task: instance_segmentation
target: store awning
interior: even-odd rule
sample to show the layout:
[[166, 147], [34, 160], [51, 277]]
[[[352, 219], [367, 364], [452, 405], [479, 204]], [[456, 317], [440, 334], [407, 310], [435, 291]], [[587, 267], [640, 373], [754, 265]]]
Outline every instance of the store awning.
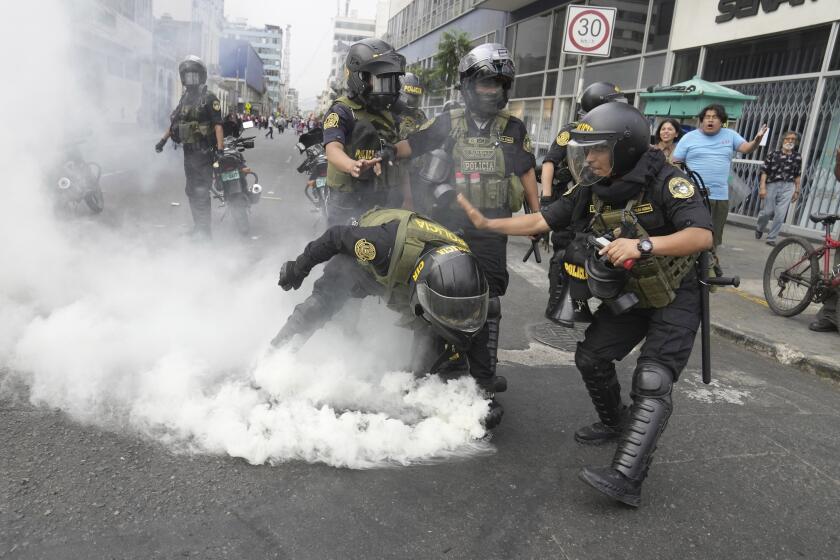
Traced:
[[671, 86], [655, 87], [651, 91], [638, 94], [645, 101], [644, 114], [651, 116], [667, 116], [679, 118], [695, 117], [701, 109], [712, 103], [722, 104], [731, 120], [741, 117], [743, 105], [747, 102], [757, 98], [717, 84], [703, 80], [696, 76], [691, 79]]

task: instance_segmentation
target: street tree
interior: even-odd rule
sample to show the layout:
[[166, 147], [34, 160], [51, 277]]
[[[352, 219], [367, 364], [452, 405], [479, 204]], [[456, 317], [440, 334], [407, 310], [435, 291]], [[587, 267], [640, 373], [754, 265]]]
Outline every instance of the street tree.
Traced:
[[472, 48], [468, 33], [452, 30], [443, 33], [438, 46], [438, 51], [435, 55], [435, 70], [438, 76], [445, 86], [449, 91], [449, 100], [454, 98], [455, 85], [458, 83], [458, 66], [460, 59], [464, 57]]

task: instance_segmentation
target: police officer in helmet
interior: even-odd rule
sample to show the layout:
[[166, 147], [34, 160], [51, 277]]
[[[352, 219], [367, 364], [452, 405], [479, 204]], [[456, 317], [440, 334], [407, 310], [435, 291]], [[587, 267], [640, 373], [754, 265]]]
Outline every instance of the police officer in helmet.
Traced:
[[206, 66], [200, 58], [190, 55], [179, 64], [179, 73], [184, 91], [177, 107], [171, 115], [171, 125], [154, 148], [160, 153], [169, 138], [183, 145], [186, 182], [186, 192], [194, 222], [194, 234], [201, 237], [209, 237], [211, 233], [211, 205], [210, 188], [212, 181], [212, 165], [214, 158], [222, 153], [224, 146], [224, 138], [220, 103], [217, 97], [207, 90], [206, 82], [207, 76]]
[[[420, 128], [428, 119], [420, 107], [424, 90], [421, 81], [416, 74], [408, 72], [402, 77], [402, 87], [399, 98], [393, 109], [398, 120], [399, 132], [399, 137], [402, 141]], [[421, 159], [416, 159], [407, 164], [407, 169], [403, 176], [403, 180], [410, 183], [402, 189], [407, 197], [403, 205], [422, 213], [430, 213], [432, 204], [430, 198], [431, 193], [422, 192], [418, 178], [418, 174], [423, 163]]]
[[[309, 243], [299, 257], [284, 264], [281, 270], [279, 284], [284, 290], [298, 289], [313, 267], [327, 261], [322, 275], [314, 284], [312, 294], [296, 308], [271, 343], [276, 347], [283, 347], [297, 337], [299, 343], [304, 342], [342, 308], [351, 298], [380, 297], [388, 307], [402, 314], [416, 334], [410, 368], [417, 373], [435, 372], [448, 357], [445, 347], [454, 347], [471, 357], [474, 350], [473, 339], [484, 326], [489, 302], [487, 283], [477, 260], [462, 239], [441, 225], [405, 209], [376, 209], [363, 214], [357, 226], [344, 225], [332, 226], [319, 238]], [[493, 381], [484, 369], [472, 372], [478, 385], [490, 394]], [[492, 399], [485, 425], [489, 430], [500, 421], [502, 412]]]
[[[569, 135], [567, 162], [577, 185], [539, 214], [489, 220], [463, 198], [458, 201], [480, 229], [520, 235], [537, 234], [582, 222], [575, 212], [584, 212], [586, 229], [599, 249], [593, 249], [585, 262], [590, 291], [603, 300], [575, 353], [575, 359], [600, 421], [576, 430], [574, 439], [583, 444], [619, 442], [610, 467], [585, 467], [579, 475], [583, 481], [612, 498], [635, 507], [640, 505], [641, 489], [660, 436], [673, 410], [671, 390], [689, 358], [701, 318], [700, 293], [695, 266], [697, 255], [712, 246], [712, 218], [695, 186], [657, 150], [649, 150], [649, 123], [639, 111], [627, 104], [607, 103], [592, 109]], [[630, 389], [630, 409], [623, 402], [614, 362], [627, 356], [638, 343], [643, 342]]]
[[[562, 195], [572, 180], [572, 175], [566, 164], [567, 146], [571, 138], [571, 131], [579, 124], [578, 120], [562, 125], [543, 160], [540, 175], [541, 190], [540, 203], [541, 208], [545, 208]], [[564, 292], [563, 281], [565, 277], [562, 272], [567, 248], [574, 237], [574, 224], [569, 230], [553, 232], [551, 236], [553, 254], [549, 267], [549, 299], [546, 309], [546, 316], [555, 321]], [[585, 88], [579, 101], [581, 118], [594, 108], [608, 102], [627, 102], [626, 98], [617, 85], [607, 82], [595, 82]], [[579, 299], [574, 305], [579, 312], [577, 317], [582, 318], [588, 316], [588, 303]]]
[[384, 206], [402, 201], [399, 165], [381, 159], [383, 145], [392, 145], [399, 140], [396, 120], [390, 109], [400, 95], [400, 78], [405, 72], [405, 58], [384, 41], [372, 38], [359, 41], [351, 46], [346, 57], [345, 71], [348, 94], [335, 100], [324, 121], [324, 142], [328, 163], [327, 185], [331, 190], [329, 215], [331, 224], [345, 223], [377, 205]]
[[[538, 196], [531, 142], [523, 122], [504, 110], [515, 75], [514, 63], [508, 51], [503, 45], [488, 42], [473, 49], [459, 62], [460, 90], [465, 102], [465, 108], [453, 108], [431, 120], [397, 146], [398, 157], [416, 157], [444, 146], [451, 147], [452, 167], [449, 182], [475, 205], [491, 217], [508, 217], [521, 208], [524, 199], [532, 210], [538, 209]], [[471, 374], [495, 377], [501, 313], [500, 297], [505, 294], [509, 279], [506, 256], [507, 237], [498, 233], [477, 230], [452, 200], [451, 205], [439, 208], [433, 216], [450, 229], [461, 232], [479, 261], [488, 281], [490, 292], [490, 306], [486, 326], [476, 338], [475, 344], [484, 346], [480, 354], [477, 349], [467, 361]], [[506, 384], [499, 378], [499, 390]]]

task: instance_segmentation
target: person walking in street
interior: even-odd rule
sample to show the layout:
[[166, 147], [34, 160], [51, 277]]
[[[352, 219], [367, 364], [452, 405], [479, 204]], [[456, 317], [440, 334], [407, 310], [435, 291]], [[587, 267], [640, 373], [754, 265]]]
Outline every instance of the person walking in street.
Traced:
[[[835, 288], [833, 292], [829, 295], [818, 312], [815, 321], [809, 324], [809, 329], [816, 332], [829, 332], [838, 330], [837, 304], [840, 297], [839, 289]], [[840, 181], [840, 146], [836, 148], [835, 158], [834, 175], [837, 181]], [[835, 249], [833, 265], [835, 269], [840, 265], [840, 250]]]
[[266, 122], [266, 124], [268, 131], [265, 135], [265, 137], [269, 137], [273, 140], [274, 122], [274, 118], [273, 116], [269, 116]]
[[[603, 300], [575, 353], [575, 360], [600, 421], [577, 429], [574, 438], [581, 444], [619, 443], [610, 466], [583, 468], [579, 475], [582, 481], [613, 499], [634, 507], [640, 506], [642, 482], [646, 479], [658, 442], [673, 411], [672, 388], [688, 362], [701, 320], [701, 296], [695, 263], [699, 253], [713, 246], [711, 217], [698, 190], [678, 168], [667, 163], [661, 151], [649, 148], [650, 134], [647, 118], [629, 104], [606, 103], [590, 111], [573, 131], [567, 147], [569, 167], [577, 185], [540, 213], [490, 220], [459, 194], [458, 201], [477, 229], [510, 235], [531, 236], [564, 229], [574, 223], [586, 223], [581, 236], [590, 236], [600, 249], [589, 248], [579, 265], [586, 273], [586, 282], [592, 295]], [[633, 375], [629, 410], [622, 400], [615, 364], [642, 343]], [[626, 262], [632, 261], [632, 271], [626, 270]]]
[[207, 72], [206, 66], [200, 58], [191, 55], [179, 64], [179, 75], [185, 90], [177, 107], [172, 114], [170, 127], [155, 147], [156, 152], [160, 153], [170, 137], [176, 142], [183, 144], [186, 191], [194, 222], [193, 234], [199, 237], [207, 238], [211, 237], [211, 221], [212, 213], [210, 191], [213, 175], [212, 163], [223, 153], [224, 141], [220, 101], [215, 95], [208, 91], [206, 86]]
[[762, 125], [753, 140], [747, 141], [735, 131], [723, 127], [729, 119], [723, 105], [711, 104], [701, 110], [698, 116], [700, 127], [684, 135], [673, 152], [672, 159], [674, 163], [684, 163], [691, 170], [699, 174], [708, 190], [712, 209], [712, 216], [714, 227], [714, 243], [717, 248], [722, 242], [724, 228], [729, 210], [729, 176], [733, 151], [747, 155], [757, 149], [767, 129], [766, 123]]
[[798, 148], [799, 136], [795, 131], [786, 131], [780, 142], [780, 149], [772, 152], [766, 157], [761, 170], [759, 193], [759, 198], [764, 201], [764, 206], [757, 220], [755, 235], [756, 239], [761, 238], [768, 221], [773, 220], [766, 241], [768, 245], [774, 246], [791, 202], [795, 202], [799, 198], [802, 161]]

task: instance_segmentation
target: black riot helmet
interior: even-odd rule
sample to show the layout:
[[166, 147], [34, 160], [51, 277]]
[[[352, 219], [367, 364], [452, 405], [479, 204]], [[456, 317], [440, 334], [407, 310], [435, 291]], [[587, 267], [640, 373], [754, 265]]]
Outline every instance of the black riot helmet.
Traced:
[[448, 342], [461, 349], [467, 349], [472, 338], [485, 324], [487, 316], [489, 300], [489, 292], [488, 285], [475, 256], [464, 248], [454, 245], [443, 245], [424, 253], [418, 260], [410, 280], [410, 305], [415, 314], [423, 317], [431, 326], [434, 331]]
[[196, 87], [205, 84], [207, 77], [207, 70], [206, 66], [200, 58], [194, 55], [188, 55], [179, 65], [179, 73], [182, 85], [188, 87]]
[[[515, 74], [515, 65], [507, 48], [497, 43], [485, 43], [474, 48], [465, 56], [461, 60], [458, 67], [461, 91], [468, 109], [475, 115], [481, 117], [491, 117], [506, 106]], [[491, 93], [487, 92], [477, 93], [476, 88], [479, 84], [485, 89], [492, 89], [495, 85], [495, 91]]]
[[414, 109], [419, 108], [421, 100], [424, 90], [421, 82], [418, 76], [413, 73], [407, 72], [402, 79], [402, 87], [400, 95], [400, 100], [407, 106]]
[[405, 72], [405, 57], [397, 52], [387, 43], [379, 39], [369, 38], [353, 44], [350, 48], [346, 58], [345, 67], [347, 86], [351, 97], [356, 98], [366, 106], [376, 110], [382, 110], [387, 108], [397, 100], [400, 92], [400, 78]]
[[584, 186], [594, 184], [609, 177], [620, 176], [630, 171], [649, 148], [650, 128], [648, 121], [635, 107], [624, 103], [605, 103], [588, 112], [570, 133], [571, 139], [567, 146], [567, 161], [568, 167], [577, 183]]
[[605, 103], [615, 101], [624, 102], [628, 101], [617, 85], [607, 82], [595, 82], [587, 87], [582, 93], [579, 103], [583, 114], [587, 113], [596, 107]]

